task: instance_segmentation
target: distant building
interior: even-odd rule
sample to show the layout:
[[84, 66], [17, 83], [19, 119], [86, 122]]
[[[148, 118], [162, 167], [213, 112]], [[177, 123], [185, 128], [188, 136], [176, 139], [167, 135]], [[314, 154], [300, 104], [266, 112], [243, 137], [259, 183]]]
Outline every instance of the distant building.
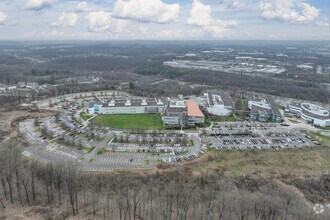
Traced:
[[32, 83], [27, 83], [26, 86], [27, 89], [37, 89], [39, 87], [38, 83], [36, 83], [30, 82]]
[[264, 122], [267, 121], [281, 122], [283, 119], [283, 117], [280, 112], [275, 102], [270, 96], [262, 97], [259, 95], [252, 95], [248, 100], [248, 106], [250, 110], [250, 116], [251, 120], [262, 121]]
[[8, 86], [4, 84], [1, 83], [0, 86], [0, 92], [6, 92]]
[[38, 83], [34, 82], [18, 82], [18, 87], [21, 88], [33, 89], [37, 89], [39, 87]]
[[314, 66], [313, 68], [313, 64], [301, 64], [296, 66], [298, 67], [296, 68], [300, 68], [306, 70], [313, 70]]
[[330, 115], [329, 110], [324, 109], [323, 107], [308, 103], [305, 103], [293, 102], [288, 105], [289, 110], [293, 113], [300, 117], [307, 122], [317, 126], [324, 127], [329, 127], [330, 125]]
[[232, 114], [235, 109], [235, 105], [228, 93], [222, 91], [219, 91], [215, 92], [207, 92], [205, 95], [207, 99], [207, 110], [209, 114], [220, 116], [227, 116], [231, 114]]
[[9, 86], [8, 85], [7, 90], [11, 91], [12, 90], [16, 90], [17, 88], [17, 86]]

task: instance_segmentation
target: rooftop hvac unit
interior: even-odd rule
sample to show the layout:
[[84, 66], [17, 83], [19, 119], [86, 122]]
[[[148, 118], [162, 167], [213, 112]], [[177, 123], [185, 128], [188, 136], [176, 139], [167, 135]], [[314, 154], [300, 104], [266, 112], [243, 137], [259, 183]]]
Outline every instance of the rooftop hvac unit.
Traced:
[[111, 107], [115, 106], [115, 100], [111, 100], [108, 105], [109, 106], [113, 106]]
[[131, 102], [132, 101], [128, 100], [125, 102], [125, 106], [131, 106]]

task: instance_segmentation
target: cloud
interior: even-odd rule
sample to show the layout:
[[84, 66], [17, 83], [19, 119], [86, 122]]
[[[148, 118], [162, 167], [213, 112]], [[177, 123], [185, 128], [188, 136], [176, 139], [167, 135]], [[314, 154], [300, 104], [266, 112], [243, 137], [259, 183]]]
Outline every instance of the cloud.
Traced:
[[235, 1], [231, 1], [229, 5], [227, 6], [232, 9], [237, 9], [242, 8], [246, 6], [246, 3], [244, 2]]
[[299, 1], [295, 2], [291, 0], [262, 0], [259, 4], [259, 8], [261, 11], [261, 17], [268, 20], [276, 20], [274, 19], [295, 23], [301, 23], [305, 24], [310, 22], [319, 16], [320, 10], [313, 6], [307, 3]]
[[64, 27], [75, 26], [78, 20], [79, 20], [79, 16], [76, 13], [70, 12], [69, 13], [63, 12], [61, 16], [59, 18], [58, 16], [57, 22], [52, 25]]
[[164, 3], [160, 0], [116, 0], [114, 7], [114, 16], [121, 18], [135, 20], [141, 22], [169, 23], [174, 21], [178, 17], [180, 9], [180, 4], [168, 4]]
[[201, 1], [195, 0], [194, 0], [190, 13], [190, 17], [188, 18], [187, 23], [191, 25], [202, 26], [207, 26], [212, 24], [213, 22], [213, 20], [211, 16], [211, 8], [209, 5], [205, 5], [200, 2]]
[[238, 22], [235, 20], [224, 20], [216, 19], [212, 18], [212, 14], [211, 7], [210, 5], [205, 5], [198, 0], [194, 0], [190, 13], [190, 16], [188, 17], [187, 24], [200, 27], [205, 31], [209, 32], [215, 37], [224, 37], [229, 35], [229, 29], [238, 25]]
[[158, 38], [163, 39], [176, 39], [183, 38], [185, 36], [183, 31], [179, 29], [167, 29], [169, 30], [164, 30], [160, 31], [157, 35]]
[[25, 38], [33, 38], [38, 35], [36, 34], [39, 33], [35, 30], [31, 31], [29, 31], [24, 33], [23, 36]]
[[8, 15], [0, 11], [0, 25], [4, 25], [8, 20]]
[[134, 33], [134, 38], [137, 39], [151, 39], [155, 40], [159, 39], [166, 40], [175, 40], [188, 39], [186, 38], [193, 39], [202, 39], [204, 34], [204, 31], [199, 28], [194, 29], [196, 28], [190, 29], [191, 28], [186, 29], [178, 28], [170, 28], [172, 27], [167, 28], [163, 28], [160, 30], [156, 30], [147, 26], [146, 27], [144, 23], [138, 27], [138, 31]]
[[57, 0], [28, 0], [28, 2], [26, 3], [24, 8], [30, 10], [41, 10], [48, 7], [52, 6]]
[[65, 36], [65, 33], [62, 31], [54, 30], [51, 32], [51, 36], [54, 37], [61, 37]]
[[79, 2], [76, 7], [75, 11], [78, 12], [83, 12], [90, 11], [90, 5], [85, 1], [81, 2]]
[[131, 23], [129, 21], [113, 18], [111, 13], [103, 11], [98, 11], [96, 12], [92, 12], [88, 14], [85, 18], [87, 19], [88, 23], [88, 27], [91, 32], [103, 32], [110, 31], [114, 33], [118, 33], [125, 32], [126, 27]]
[[324, 18], [320, 20], [315, 22], [316, 25], [320, 27], [330, 27], [330, 20], [328, 18]]

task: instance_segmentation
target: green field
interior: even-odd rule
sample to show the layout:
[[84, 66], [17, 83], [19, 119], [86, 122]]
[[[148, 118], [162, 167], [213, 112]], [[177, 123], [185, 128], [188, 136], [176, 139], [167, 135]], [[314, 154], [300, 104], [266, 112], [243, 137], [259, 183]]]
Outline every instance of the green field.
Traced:
[[246, 99], [240, 98], [234, 98], [235, 103], [236, 107], [237, 110], [248, 111], [248, 103]]
[[107, 152], [111, 152], [105, 148], [101, 148], [97, 153], [97, 155], [99, 155], [103, 154]]
[[326, 130], [330, 131], [330, 127], [324, 127], [314, 126], [317, 128], [322, 130]]
[[211, 125], [211, 119], [209, 118], [205, 118], [204, 123], [205, 128], [206, 127], [210, 127]]
[[330, 137], [320, 134], [313, 132], [308, 131], [304, 131], [304, 133], [308, 134], [308, 135], [317, 140], [323, 145], [329, 147], [330, 147]]
[[91, 118], [91, 116], [87, 114], [85, 113], [87, 112], [82, 112], [84, 111], [80, 112], [80, 117], [84, 120], [86, 121], [87, 120], [90, 118]]
[[281, 175], [290, 175], [292, 174], [298, 176], [320, 175], [328, 172], [330, 168], [330, 147], [321, 146], [317, 147], [309, 147], [298, 149], [265, 150], [241, 151], [218, 151], [208, 147], [208, 152], [197, 162], [189, 165], [189, 169], [191, 170], [193, 175], [200, 175], [201, 173], [212, 172], [220, 170], [225, 170], [234, 175], [235, 176], [239, 176], [245, 174], [259, 173], [264, 176]]
[[101, 125], [115, 128], [130, 129], [151, 129], [149, 130], [158, 129], [156, 130], [164, 129], [161, 117], [160, 115], [148, 114], [118, 114], [114, 115], [100, 115], [95, 118], [92, 120], [93, 124]]

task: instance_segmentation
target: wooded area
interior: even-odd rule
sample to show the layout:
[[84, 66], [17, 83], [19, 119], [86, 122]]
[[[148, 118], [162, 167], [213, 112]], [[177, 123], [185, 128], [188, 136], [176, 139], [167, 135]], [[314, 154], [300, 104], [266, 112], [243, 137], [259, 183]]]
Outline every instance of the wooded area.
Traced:
[[0, 209], [4, 209], [8, 206], [15, 204], [22, 206], [39, 207], [34, 209], [42, 212], [42, 207], [48, 207], [47, 212], [41, 213], [45, 218], [61, 219], [71, 216], [90, 216], [90, 218], [107, 219], [201, 219], [293, 219], [301, 220], [308, 219], [328, 219], [325, 214], [316, 216], [313, 211], [299, 194], [290, 188], [262, 178], [254, 178], [241, 176], [237, 179], [226, 178], [221, 172], [211, 174], [205, 173], [195, 177], [190, 173], [179, 169], [169, 172], [155, 172], [149, 175], [143, 173], [123, 172], [108, 174], [82, 173], [77, 165], [70, 164], [62, 165], [49, 164], [45, 166], [37, 163], [21, 159], [20, 151], [11, 145], [3, 147], [0, 156]]

